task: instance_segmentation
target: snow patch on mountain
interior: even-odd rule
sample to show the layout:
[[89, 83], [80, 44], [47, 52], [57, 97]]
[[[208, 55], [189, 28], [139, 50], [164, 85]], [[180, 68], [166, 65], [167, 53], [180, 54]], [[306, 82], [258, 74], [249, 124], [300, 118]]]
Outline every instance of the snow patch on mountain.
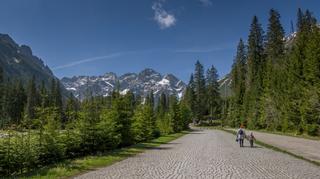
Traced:
[[75, 76], [71, 78], [65, 77], [61, 79], [62, 84], [80, 100], [84, 99], [88, 95], [86, 94], [91, 94], [95, 96], [106, 96], [110, 95], [115, 88], [119, 83], [120, 92], [122, 95], [126, 94], [130, 91], [137, 95], [144, 97], [148, 95], [151, 91], [154, 93], [155, 97], [159, 97], [162, 93], [169, 95], [175, 95], [180, 98], [182, 97], [184, 92], [186, 88], [186, 84], [173, 75], [172, 74], [162, 75], [154, 70], [149, 68], [144, 70], [137, 74], [135, 73], [127, 73], [123, 75], [118, 77], [115, 73], [107, 73], [101, 76]]

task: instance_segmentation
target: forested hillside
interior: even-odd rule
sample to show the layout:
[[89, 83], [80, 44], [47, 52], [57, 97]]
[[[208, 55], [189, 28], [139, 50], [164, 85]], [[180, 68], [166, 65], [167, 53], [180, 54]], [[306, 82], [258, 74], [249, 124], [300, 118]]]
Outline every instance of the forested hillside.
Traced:
[[262, 129], [297, 132], [298, 134], [307, 133], [310, 135], [319, 135], [320, 115], [320, 36], [320, 30], [316, 19], [309, 10], [304, 11], [298, 9], [296, 31], [291, 37], [290, 41], [286, 43], [285, 33], [280, 21], [280, 15], [276, 10], [271, 9], [269, 15], [269, 22], [265, 34], [257, 16], [253, 17], [247, 42], [240, 39], [231, 73], [233, 96], [228, 99], [227, 118], [227, 124], [236, 127], [242, 124], [251, 129]]
[[46, 88], [43, 82], [39, 87], [35, 82], [35, 77], [30, 79], [26, 88], [22, 85], [21, 81], [12, 82], [4, 79], [10, 78], [10, 76], [5, 76], [0, 67], [0, 88], [1, 96], [0, 105], [1, 109], [0, 152], [0, 175], [14, 175], [28, 172], [40, 167], [66, 159], [98, 153], [152, 139], [159, 136], [177, 132], [187, 129], [191, 119], [191, 112], [185, 102], [179, 101], [175, 95], [169, 96], [163, 93], [160, 97], [159, 103], [155, 104], [155, 100], [152, 90], [146, 98], [135, 96], [132, 92], [128, 91], [125, 95], [121, 95], [119, 91], [115, 90], [111, 95], [106, 97], [100, 96], [96, 97], [90, 96], [85, 100], [79, 101], [71, 95], [64, 102], [62, 99], [59, 81], [52, 80], [50, 88]]

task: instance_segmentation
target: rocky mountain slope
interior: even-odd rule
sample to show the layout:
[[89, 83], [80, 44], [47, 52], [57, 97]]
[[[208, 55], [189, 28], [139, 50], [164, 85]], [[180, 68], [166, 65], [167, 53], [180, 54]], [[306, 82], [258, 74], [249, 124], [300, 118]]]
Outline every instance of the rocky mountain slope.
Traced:
[[96, 96], [106, 96], [110, 95], [112, 91], [118, 87], [121, 94], [126, 94], [129, 90], [138, 95], [145, 96], [151, 91], [153, 91], [154, 95], [158, 96], [163, 93], [170, 95], [177, 95], [177, 97], [181, 97], [187, 85], [172, 74], [162, 75], [152, 69], [146, 69], [137, 74], [135, 73], [128, 73], [118, 77], [115, 73], [107, 73], [103, 75], [99, 76], [75, 76], [71, 78], [65, 77], [61, 79], [62, 84], [79, 99], [83, 99], [89, 94]]
[[25, 83], [34, 76], [35, 76], [37, 82], [39, 85], [41, 81], [44, 81], [48, 86], [52, 78], [56, 78], [51, 71], [47, 65], [45, 65], [43, 61], [39, 58], [33, 55], [32, 51], [30, 47], [26, 45], [18, 45], [9, 35], [5, 34], [0, 34], [0, 65], [4, 72], [5, 78], [9, 78], [11, 80], [17, 79], [21, 80]]

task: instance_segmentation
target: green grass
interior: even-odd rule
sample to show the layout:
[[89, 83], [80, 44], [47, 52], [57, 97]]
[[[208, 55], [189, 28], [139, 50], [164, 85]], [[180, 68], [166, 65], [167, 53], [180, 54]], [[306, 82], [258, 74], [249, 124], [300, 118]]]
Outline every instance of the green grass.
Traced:
[[[304, 157], [290, 152], [285, 150], [271, 145], [258, 140], [256, 140], [255, 143], [266, 148], [271, 149], [275, 151], [281, 152], [292, 156], [296, 158], [301, 159], [316, 165], [319, 166], [320, 166], [320, 162], [319, 162], [305, 158]], [[229, 133], [236, 135], [236, 131], [220, 128], [222, 129], [219, 129]]]
[[320, 140], [320, 137], [318, 136], [311, 136], [304, 133], [300, 135], [296, 134], [296, 132], [281, 132], [277, 131], [261, 130], [256, 130], [256, 131], [265, 133], [269, 133], [274, 134], [287, 136], [301, 138], [313, 140]]
[[[274, 134], [286, 136], [301, 138], [305, 139], [316, 140], [320, 140], [320, 136], [312, 136], [308, 135], [305, 133], [304, 133], [300, 135], [299, 135], [295, 132], [286, 132], [276, 131], [272, 131], [264, 129], [257, 130], [255, 129], [253, 130], [249, 130], [252, 131], [262, 132], [265, 133]], [[231, 126], [230, 128], [232, 128]]]
[[108, 166], [125, 159], [145, 151], [146, 150], [155, 148], [163, 144], [167, 143], [184, 135], [188, 133], [187, 131], [182, 131], [184, 132], [162, 136], [158, 138], [148, 142], [141, 143], [128, 147], [107, 152], [99, 155], [89, 156], [81, 158], [70, 160], [66, 160], [57, 164], [49, 166], [45, 168], [40, 169], [30, 174], [22, 176], [19, 176], [19, 178], [42, 179], [66, 178], [78, 175], [90, 171], [95, 170], [99, 168]]

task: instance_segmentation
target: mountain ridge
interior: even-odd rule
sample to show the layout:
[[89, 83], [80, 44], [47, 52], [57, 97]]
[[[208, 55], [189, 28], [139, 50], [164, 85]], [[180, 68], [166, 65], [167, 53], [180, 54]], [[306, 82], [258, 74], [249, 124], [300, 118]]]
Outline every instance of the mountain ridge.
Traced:
[[2, 68], [6, 77], [11, 77], [7, 79], [14, 80], [21, 80], [24, 84], [28, 81], [34, 76], [37, 84], [40, 84], [43, 80], [48, 88], [50, 83], [53, 78], [54, 79], [59, 80], [53, 73], [50, 68], [46, 65], [42, 59], [34, 55], [31, 48], [27, 45], [22, 44], [22, 45], [17, 44], [8, 34], [0, 34], [0, 65]]
[[186, 88], [186, 84], [181, 80], [171, 73], [163, 75], [151, 68], [147, 68], [137, 73], [129, 72], [124, 74], [120, 76], [113, 72], [108, 72], [103, 75], [91, 76], [83, 76], [63, 77], [61, 81], [65, 88], [74, 94], [74, 96], [81, 100], [85, 99], [87, 94], [90, 93], [94, 96], [106, 96], [110, 95], [112, 91], [116, 89], [117, 85], [119, 85], [120, 93], [125, 95], [128, 91], [132, 91], [135, 94], [144, 97], [150, 93], [151, 90], [157, 98], [162, 93], [169, 95], [175, 95], [179, 98], [181, 98]]

